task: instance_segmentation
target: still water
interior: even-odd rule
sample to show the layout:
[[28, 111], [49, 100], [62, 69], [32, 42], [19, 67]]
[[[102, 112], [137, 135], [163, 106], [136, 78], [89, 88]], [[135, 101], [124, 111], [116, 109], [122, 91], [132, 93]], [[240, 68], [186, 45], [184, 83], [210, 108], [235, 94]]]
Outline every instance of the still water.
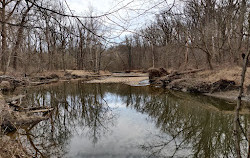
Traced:
[[[121, 84], [89, 84], [79, 81], [75, 82], [65, 82], [54, 85], [23, 89], [18, 92], [27, 95], [24, 104], [36, 106], [49, 106], [55, 108], [49, 119], [19, 132], [22, 138], [23, 144], [27, 144], [30, 151], [34, 153], [34, 156], [47, 157], [88, 158], [124, 158], [167, 157], [234, 157], [233, 124], [233, 117], [234, 104], [221, 100], [208, 97], [191, 95], [154, 88], [149, 86], [139, 87], [133, 87]], [[249, 122], [249, 115], [242, 115], [241, 118], [243, 129]], [[242, 153], [247, 153], [247, 142], [242, 139]]]

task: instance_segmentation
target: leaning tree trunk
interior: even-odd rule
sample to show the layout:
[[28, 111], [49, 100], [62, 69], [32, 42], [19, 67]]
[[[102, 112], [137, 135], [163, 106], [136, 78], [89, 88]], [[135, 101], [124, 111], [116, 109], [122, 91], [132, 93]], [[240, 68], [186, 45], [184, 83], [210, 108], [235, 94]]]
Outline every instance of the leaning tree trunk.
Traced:
[[241, 108], [241, 101], [243, 94], [243, 89], [245, 78], [245, 74], [247, 69], [248, 59], [250, 52], [250, 50], [245, 57], [242, 69], [241, 80], [239, 91], [239, 94], [237, 100], [237, 106], [235, 111], [234, 122], [234, 130], [235, 146], [235, 150], [237, 157], [237, 158], [241, 158], [241, 154], [240, 141], [240, 132], [239, 128], [240, 128], [239, 112]]

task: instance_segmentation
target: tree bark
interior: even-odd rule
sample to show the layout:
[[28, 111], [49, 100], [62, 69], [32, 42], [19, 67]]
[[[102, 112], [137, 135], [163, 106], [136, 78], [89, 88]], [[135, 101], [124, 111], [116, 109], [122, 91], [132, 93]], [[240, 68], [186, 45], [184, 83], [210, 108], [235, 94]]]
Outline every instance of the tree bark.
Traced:
[[[17, 67], [17, 57], [20, 46], [22, 43], [23, 39], [23, 35], [24, 25], [26, 21], [25, 20], [28, 14], [28, 13], [32, 7], [33, 5], [33, 4], [30, 6], [29, 7], [27, 3], [27, 7], [28, 7], [26, 11], [24, 13], [22, 17], [22, 19], [20, 23], [20, 25], [17, 32], [17, 38], [16, 43], [12, 52], [14, 53], [13, 62], [13, 67], [16, 71]], [[7, 71], [10, 61], [10, 55], [7, 63], [6, 70]]]
[[237, 106], [235, 110], [234, 121], [234, 130], [235, 146], [235, 150], [237, 157], [237, 158], [241, 158], [241, 154], [240, 141], [240, 132], [239, 128], [240, 124], [239, 116], [239, 112], [241, 108], [241, 99], [243, 95], [243, 89], [245, 78], [245, 74], [247, 69], [248, 59], [250, 52], [250, 50], [245, 57], [244, 59], [244, 63], [242, 68], [241, 81], [239, 90], [239, 94], [237, 100]]
[[6, 30], [6, 18], [5, 20], [6, 13], [5, 15], [6, 9], [6, 1], [4, 0], [2, 2], [2, 9], [1, 16], [2, 14], [1, 18], [2, 22], [1, 29], [2, 45], [1, 54], [1, 68], [4, 72], [6, 60], [7, 45]]
[[242, 46], [242, 41], [244, 34], [244, 30], [243, 32], [245, 18], [246, 8], [246, 0], [242, 0], [240, 8], [240, 13], [238, 22], [237, 33], [237, 45], [238, 49], [236, 50], [240, 51]]
[[206, 52], [206, 57], [208, 65], [210, 70], [213, 70], [213, 67], [211, 62], [211, 58], [212, 58], [210, 53]]
[[152, 67], [155, 68], [155, 58], [154, 45], [152, 43], [152, 51], [151, 49], [152, 53]]
[[186, 49], [185, 54], [185, 59], [184, 68], [186, 69], [188, 65], [189, 55], [189, 51], [188, 38], [185, 45]]

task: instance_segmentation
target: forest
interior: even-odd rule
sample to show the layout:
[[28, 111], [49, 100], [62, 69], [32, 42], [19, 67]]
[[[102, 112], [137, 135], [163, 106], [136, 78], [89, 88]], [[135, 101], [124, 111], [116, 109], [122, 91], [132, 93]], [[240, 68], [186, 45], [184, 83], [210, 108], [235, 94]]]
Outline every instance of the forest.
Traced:
[[[109, 38], [113, 28], [104, 24], [110, 13], [96, 16], [92, 9], [85, 15], [75, 15], [64, 1], [57, 0], [53, 1], [41, 0], [37, 1], [29, 0], [3, 0], [1, 3], [1, 36], [0, 40], [1, 56], [1, 70], [6, 73], [8, 71], [16, 71], [26, 73], [42, 72], [49, 70], [62, 70], [71, 69], [88, 70], [99, 72], [99, 70], [120, 71], [131, 70], [135, 69], [146, 70], [151, 67], [160, 67], [178, 69], [201, 68], [213, 69], [219, 66], [240, 65], [242, 60], [241, 55], [249, 50], [250, 13], [249, 8], [250, 3], [245, 0], [204, 0], [179, 1], [169, 5], [163, 4], [164, 8], [155, 12], [154, 18], [141, 28], [137, 30], [128, 30], [128, 33], [118, 40]], [[125, 25], [121, 31], [126, 31]]]

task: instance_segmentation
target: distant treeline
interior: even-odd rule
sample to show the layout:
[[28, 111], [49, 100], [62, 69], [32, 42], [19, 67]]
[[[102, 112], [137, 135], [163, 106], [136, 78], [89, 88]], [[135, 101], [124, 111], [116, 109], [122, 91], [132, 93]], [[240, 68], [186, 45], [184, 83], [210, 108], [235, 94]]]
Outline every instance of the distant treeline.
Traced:
[[0, 29], [1, 33], [0, 42], [0, 47], [1, 69], [3, 72], [14, 71], [29, 73], [50, 70], [78, 69], [91, 70], [98, 72], [102, 70], [119, 71], [135, 69], [147, 69], [151, 67], [161, 67], [177, 69], [200, 68], [208, 68], [212, 69], [217, 65], [221, 66], [226, 64], [235, 65], [240, 64], [242, 54], [249, 50], [250, 18], [250, 2], [243, 0], [197, 0], [181, 1], [169, 6], [155, 14], [155, 19], [146, 26], [127, 36], [118, 44], [114, 45], [109, 42], [108, 35], [113, 31], [104, 25], [106, 15], [95, 17], [92, 11], [85, 16], [77, 16], [70, 12], [68, 7], [63, 1], [57, 0], [53, 1], [45, 0], [2, 0], [0, 3]]

